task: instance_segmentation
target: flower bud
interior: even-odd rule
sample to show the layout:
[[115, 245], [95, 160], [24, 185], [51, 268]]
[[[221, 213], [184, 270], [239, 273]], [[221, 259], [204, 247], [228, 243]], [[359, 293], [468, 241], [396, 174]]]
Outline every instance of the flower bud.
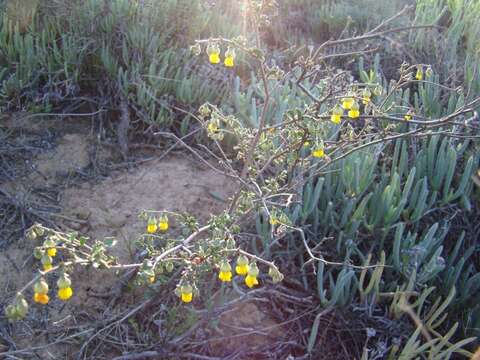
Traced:
[[433, 75], [433, 70], [431, 66], [428, 66], [425, 72], [426, 77], [429, 78]]
[[56, 242], [55, 241], [52, 237], [49, 237], [44, 241], [43, 246], [46, 248], [52, 248], [56, 246]]
[[220, 267], [220, 271], [223, 272], [227, 272], [231, 271], [231, 266], [228, 262], [228, 261], [225, 260], [221, 262]]
[[17, 320], [17, 311], [16, 307], [12, 304], [11, 304], [7, 306], [6, 306], [4, 310], [7, 318], [10, 322]]
[[44, 254], [41, 259], [41, 263], [44, 265], [48, 264], [52, 264], [52, 257], [48, 256], [50, 255]]
[[23, 296], [24, 295], [18, 294], [15, 300], [15, 307], [16, 313], [18, 318], [24, 318], [28, 312], [28, 309], [29, 307], [27, 302]]
[[174, 266], [173, 262], [169, 261], [165, 263], [165, 268], [168, 273], [172, 272], [174, 268]]
[[43, 277], [34, 284], [34, 292], [40, 294], [47, 294], [49, 290], [49, 288], [48, 284]]
[[383, 87], [381, 85], [377, 85], [374, 89], [374, 95], [377, 96], [381, 96], [383, 93]]
[[71, 286], [71, 279], [70, 279], [68, 274], [66, 273], [65, 273], [61, 275], [57, 281], [57, 284], [58, 288], [67, 288]]
[[248, 265], [249, 262], [247, 257], [244, 255], [240, 255], [237, 259], [237, 265], [242, 265], [240, 266]]
[[187, 283], [183, 284], [180, 288], [180, 292], [184, 294], [192, 293], [193, 292], [193, 288], [192, 287], [189, 283]]
[[35, 233], [39, 236], [43, 236], [45, 232], [45, 231], [41, 226], [37, 224], [37, 225], [34, 226], [34, 229]]
[[274, 283], [277, 283], [282, 281], [284, 277], [282, 273], [278, 270], [278, 268], [274, 266], [270, 266], [269, 271], [268, 273]]
[[202, 46], [198, 43], [195, 44], [191, 46], [190, 47], [190, 51], [196, 56], [200, 55], [202, 50], [201, 47]]
[[40, 247], [36, 247], [34, 250], [33, 254], [35, 258], [39, 260], [43, 257], [44, 253], [44, 250]]
[[33, 228], [30, 228], [26, 233], [26, 237], [28, 240], [32, 240], [32, 241], [36, 239], [37, 237], [37, 235]]
[[259, 273], [259, 270], [256, 264], [257, 263], [251, 263], [249, 267], [248, 274], [249, 275], [253, 277], [257, 277]]

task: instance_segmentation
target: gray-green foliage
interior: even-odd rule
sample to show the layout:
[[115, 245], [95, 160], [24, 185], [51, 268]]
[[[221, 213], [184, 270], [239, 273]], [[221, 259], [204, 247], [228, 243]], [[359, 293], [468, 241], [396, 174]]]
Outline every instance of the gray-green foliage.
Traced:
[[437, 23], [438, 28], [420, 31], [411, 33], [410, 40], [419, 56], [430, 62], [434, 62], [438, 72], [442, 74], [448, 74], [448, 78], [453, 81], [462, 82], [469, 91], [467, 100], [471, 99], [480, 93], [480, 79], [478, 69], [480, 65], [478, 54], [480, 50], [478, 39], [480, 35], [480, 24], [477, 17], [480, 12], [480, 3], [475, 0], [417, 0], [414, 22], [419, 25]]
[[[253, 127], [257, 127], [262, 113], [265, 96], [262, 84], [252, 72], [251, 77], [251, 85], [242, 90], [239, 77], [235, 79], [232, 95], [233, 111], [245, 126]], [[266, 124], [270, 126], [279, 124], [283, 121], [285, 113], [288, 109], [301, 108], [310, 104], [311, 102], [297, 86], [288, 81], [284, 80], [280, 81], [272, 79], [269, 84], [270, 89], [270, 103], [266, 110]], [[319, 86], [314, 86], [306, 81], [302, 84], [315, 95], [318, 95]]]
[[192, 109], [207, 101], [217, 102], [226, 95], [228, 74], [218, 67], [214, 70], [201, 58], [195, 58], [188, 50], [189, 45], [205, 32], [215, 36], [222, 35], [231, 36], [241, 31], [235, 26], [227, 26], [228, 31], [211, 27], [216, 23], [224, 22], [225, 12], [218, 12], [205, 7], [200, 0], [179, 0], [134, 2], [125, 0], [106, 1], [100, 0], [89, 0], [78, 2], [40, 3], [35, 21], [26, 29], [19, 29], [3, 11], [0, 20], [0, 95], [0, 105], [4, 108], [17, 108], [28, 107], [32, 109], [47, 110], [67, 99], [71, 100], [80, 93], [86, 94], [105, 103], [104, 95], [112, 95], [109, 106], [117, 107], [119, 99], [124, 99], [143, 121], [167, 124], [172, 121], [172, 108], [179, 105]]
[[[437, 135], [423, 140], [397, 140], [394, 144], [373, 146], [351, 154], [326, 170], [324, 175], [312, 178], [303, 186], [302, 203], [291, 206], [287, 212], [289, 219], [303, 230], [289, 234], [289, 255], [300, 262], [302, 268], [311, 257], [302, 244], [307, 245], [321, 260], [315, 259], [316, 273], [314, 281], [303, 273], [304, 285], [315, 288], [323, 307], [346, 307], [358, 302], [374, 305], [388, 303], [392, 319], [400, 319], [407, 309], [412, 309], [433, 337], [427, 341], [422, 340], [420, 326], [411, 336], [397, 356], [402, 359], [415, 359], [418, 354], [425, 354], [432, 359], [448, 359], [455, 352], [464, 353], [464, 346], [476, 339], [470, 338], [457, 342], [453, 336], [464, 332], [478, 336], [477, 330], [465, 331], [479, 325], [480, 311], [476, 300], [480, 295], [480, 273], [472, 261], [475, 248], [465, 244], [465, 233], [456, 233], [451, 209], [469, 211], [472, 187], [470, 179], [479, 162], [479, 154], [468, 155], [465, 142]], [[269, 225], [256, 227], [271, 254], [272, 250], [268, 243], [272, 240]], [[361, 271], [348, 264], [368, 266]], [[329, 261], [345, 264], [341, 266], [329, 264]], [[445, 213], [451, 214], [446, 217], [440, 214]], [[417, 292], [416, 296], [406, 294]]]
[[[403, 316], [407, 308], [413, 309], [419, 319], [425, 322], [432, 339], [427, 341], [418, 336], [421, 329], [413, 332], [410, 339], [396, 356], [405, 359], [414, 359], [421, 353], [433, 359], [448, 358], [455, 352], [465, 353], [463, 348], [475, 338], [455, 342], [454, 336], [479, 335], [480, 309], [475, 299], [480, 295], [480, 273], [473, 259], [478, 250], [465, 241], [466, 234], [455, 226], [455, 214], [467, 214], [472, 207], [472, 175], [479, 165], [480, 155], [476, 153], [470, 141], [437, 135], [426, 138], [399, 139], [389, 144], [376, 144], [355, 152], [326, 168], [320, 177], [312, 173], [299, 195], [302, 201], [289, 207], [286, 213], [290, 221], [302, 230], [288, 234], [288, 253], [304, 270], [307, 262], [311, 264], [311, 254], [305, 248], [305, 243], [318, 258], [314, 260], [316, 271], [314, 280], [302, 272], [304, 287], [315, 289], [321, 304], [326, 307], [346, 307], [359, 302], [372, 305], [389, 304], [391, 318], [397, 319]], [[464, 104], [464, 94], [446, 89], [438, 90], [439, 77], [433, 75], [429, 82], [410, 89], [400, 89], [392, 93], [389, 99], [381, 96], [380, 101], [387, 100], [384, 105], [387, 112], [396, 103], [404, 106], [392, 109], [402, 115], [411, 108], [434, 119], [456, 111]], [[276, 249], [272, 244], [271, 227], [258, 220], [257, 231], [262, 238], [264, 254], [275, 257]], [[359, 74], [363, 82], [372, 83], [371, 76], [360, 66]], [[399, 132], [411, 130], [416, 124], [401, 123], [396, 126]], [[335, 127], [326, 125], [326, 138], [335, 134]], [[360, 270], [349, 265], [378, 266]], [[381, 73], [378, 59], [373, 74]], [[379, 77], [374, 79], [387, 87], [387, 81]], [[417, 296], [406, 296], [412, 292], [416, 292]], [[288, 95], [282, 98], [288, 102]]]
[[324, 41], [341, 33], [347, 34], [351, 34], [356, 31], [363, 31], [371, 29], [382, 21], [392, 16], [404, 6], [409, 1], [399, 0], [390, 1], [362, 0], [354, 1], [346, 0], [328, 1], [304, 0], [284, 0], [280, 1], [281, 5], [282, 14], [287, 20], [285, 24], [286, 28], [281, 33], [287, 36], [288, 41], [294, 43], [315, 42]]

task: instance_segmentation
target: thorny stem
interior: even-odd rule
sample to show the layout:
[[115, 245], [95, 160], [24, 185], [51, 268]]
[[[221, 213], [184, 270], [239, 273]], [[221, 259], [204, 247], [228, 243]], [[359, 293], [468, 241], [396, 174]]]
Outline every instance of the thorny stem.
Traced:
[[39, 271], [39, 274], [38, 274], [18, 291], [18, 293], [22, 293], [42, 277], [49, 273], [52, 273], [63, 267], [68, 266], [80, 264], [86, 264], [90, 262], [89, 260], [79, 259], [80, 260], [75, 260], [67, 262], [62, 263], [46, 271]]

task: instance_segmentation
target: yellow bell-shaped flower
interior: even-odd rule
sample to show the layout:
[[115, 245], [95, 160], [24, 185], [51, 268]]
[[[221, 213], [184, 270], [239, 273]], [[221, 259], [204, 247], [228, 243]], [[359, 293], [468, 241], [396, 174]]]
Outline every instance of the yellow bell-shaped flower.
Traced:
[[163, 215], [159, 220], [158, 225], [158, 229], [163, 232], [167, 231], [169, 227], [169, 221], [167, 216], [165, 215]]
[[151, 218], [148, 220], [147, 227], [147, 233], [152, 234], [156, 232], [158, 228], [157, 223], [155, 218]]
[[248, 273], [249, 269], [249, 262], [247, 257], [243, 255], [240, 255], [237, 260], [236, 268], [235, 269], [237, 274], [243, 276], [244, 276]]
[[222, 282], [230, 282], [232, 278], [231, 266], [226, 260], [221, 263], [220, 270], [218, 277]]
[[333, 109], [332, 111], [331, 120], [334, 124], [339, 124], [341, 121], [342, 116], [344, 115], [344, 111], [342, 107], [341, 106], [337, 104]]
[[359, 106], [357, 102], [355, 100], [351, 107], [348, 113], [348, 117], [352, 119], [357, 119], [360, 115]]
[[193, 289], [191, 285], [187, 283], [181, 286], [180, 289], [181, 300], [186, 303], [190, 303], [192, 301], [193, 297]]
[[228, 49], [225, 53], [224, 65], [227, 67], [234, 67], [235, 52], [232, 48], [228, 48]]
[[342, 99], [342, 107], [346, 110], [350, 110], [355, 102], [354, 95], [350, 92], [346, 97]]
[[207, 53], [209, 57], [209, 60], [211, 64], [216, 64], [220, 63], [220, 50], [218, 45], [216, 44], [209, 44], [207, 47]]
[[60, 288], [58, 291], [57, 295], [60, 300], [65, 301], [69, 300], [72, 296], [73, 295], [73, 291], [71, 287], [67, 287], [65, 288]]

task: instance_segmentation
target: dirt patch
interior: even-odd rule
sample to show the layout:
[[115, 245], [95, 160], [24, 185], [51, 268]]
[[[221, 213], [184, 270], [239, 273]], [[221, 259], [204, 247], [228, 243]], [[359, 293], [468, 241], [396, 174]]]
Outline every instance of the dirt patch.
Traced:
[[[141, 234], [145, 232], [145, 223], [136, 216], [143, 210], [166, 210], [176, 212], [188, 212], [198, 217], [201, 222], [206, 221], [211, 215], [220, 213], [225, 207], [225, 200], [235, 191], [235, 184], [229, 179], [208, 168], [200, 167], [185, 157], [175, 156], [160, 160], [155, 160], [126, 172], [115, 172], [109, 178], [99, 183], [85, 183], [78, 187], [69, 188], [65, 191], [61, 202], [65, 216], [76, 221], [64, 221], [65, 225], [77, 230], [93, 239], [102, 239], [113, 236], [118, 242], [109, 252], [118, 257], [120, 263], [133, 262], [136, 251], [135, 242]], [[78, 309], [103, 311], [105, 306], [104, 294], [109, 294], [118, 283], [118, 278], [113, 273], [89, 269], [82, 269], [73, 277], [78, 285], [76, 295], [71, 304]], [[171, 226], [171, 231], [175, 233], [175, 222]]]
[[207, 221], [211, 215], [220, 213], [225, 207], [226, 201], [233, 193], [236, 187], [230, 179], [215, 172], [209, 168], [199, 166], [185, 157], [173, 156], [166, 159], [149, 162], [126, 173], [119, 172], [115, 173], [108, 179], [98, 184], [86, 183], [78, 187], [67, 189], [63, 195], [62, 206], [66, 215], [71, 218], [78, 219], [77, 223], [73, 221], [67, 224], [95, 239], [102, 239], [106, 237], [114, 237], [119, 241], [113, 250], [114, 255], [119, 256], [122, 261], [129, 261], [134, 251], [133, 244], [140, 234], [144, 233], [145, 225], [137, 216], [142, 210], [166, 210], [176, 212], [187, 212], [197, 216], [201, 222]]
[[225, 312], [220, 316], [217, 336], [222, 339], [212, 341], [212, 351], [215, 356], [225, 356], [230, 355], [236, 352], [244, 352], [258, 351], [282, 339], [285, 335], [284, 329], [278, 321], [254, 302], [250, 301], [237, 304]]
[[54, 183], [57, 176], [65, 176], [72, 172], [80, 170], [89, 164], [89, 155], [88, 151], [89, 147], [89, 141], [85, 136], [78, 134], [66, 134], [60, 139], [56, 148], [52, 151], [43, 153], [39, 155], [35, 162], [35, 166], [36, 172], [34, 182], [37, 183], [43, 180], [45, 183], [50, 184]]

